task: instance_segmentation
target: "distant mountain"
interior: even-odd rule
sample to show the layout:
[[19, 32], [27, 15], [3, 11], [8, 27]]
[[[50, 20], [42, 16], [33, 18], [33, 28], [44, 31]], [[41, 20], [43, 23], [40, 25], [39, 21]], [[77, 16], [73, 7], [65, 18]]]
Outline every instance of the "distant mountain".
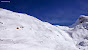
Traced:
[[0, 50], [87, 50], [88, 46], [88, 28], [87, 24], [88, 26], [87, 22], [88, 24], [87, 20], [88, 22], [88, 17], [83, 15], [80, 16], [76, 23], [75, 23], [71, 26], [69, 27], [65, 26], [53, 25], [46, 22], [42, 22], [42, 21], [36, 18], [31, 16], [24, 13], [18, 13], [14, 12], [4, 9], [1, 8], [0, 11]]
[[88, 16], [81, 15], [78, 19], [72, 26], [72, 28], [68, 30], [68, 31], [70, 35], [76, 43], [76, 46], [81, 49], [84, 50], [88, 50]]

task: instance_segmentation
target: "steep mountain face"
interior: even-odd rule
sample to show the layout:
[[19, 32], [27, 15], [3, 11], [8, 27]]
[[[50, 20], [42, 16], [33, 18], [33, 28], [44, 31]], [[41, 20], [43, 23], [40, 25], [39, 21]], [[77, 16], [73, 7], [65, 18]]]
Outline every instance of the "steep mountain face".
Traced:
[[69, 35], [71, 36], [75, 43], [78, 48], [82, 50], [88, 50], [88, 16], [81, 15], [75, 23], [67, 30], [65, 31], [68, 32]]
[[[67, 27], [55, 26], [50, 24], [46, 22], [43, 22], [33, 17], [26, 14], [18, 13], [3, 9], [0, 9], [0, 50], [81, 50], [76, 46], [77, 42], [76, 44], [75, 42], [67, 32], [69, 29], [70, 28]], [[84, 33], [87, 34], [87, 33], [88, 32]], [[80, 35], [79, 39], [81, 37]], [[68, 29], [67, 29], [65, 28], [69, 28]], [[85, 38], [87, 38], [86, 36]], [[62, 29], [63, 28], [65, 29]], [[74, 30], [73, 31], [74, 33]]]

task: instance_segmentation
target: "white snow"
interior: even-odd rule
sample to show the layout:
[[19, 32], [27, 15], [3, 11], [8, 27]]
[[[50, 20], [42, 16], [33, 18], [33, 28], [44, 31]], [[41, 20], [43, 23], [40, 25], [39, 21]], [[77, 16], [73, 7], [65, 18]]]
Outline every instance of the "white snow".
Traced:
[[83, 49], [87, 50], [88, 48], [88, 16], [81, 15], [75, 24], [74, 24], [70, 27], [65, 26], [61, 26], [57, 25], [55, 26], [46, 22], [42, 22], [42, 21], [32, 16], [26, 14], [13, 12], [5, 9], [1, 9], [0, 7], [0, 50], [85, 50]]

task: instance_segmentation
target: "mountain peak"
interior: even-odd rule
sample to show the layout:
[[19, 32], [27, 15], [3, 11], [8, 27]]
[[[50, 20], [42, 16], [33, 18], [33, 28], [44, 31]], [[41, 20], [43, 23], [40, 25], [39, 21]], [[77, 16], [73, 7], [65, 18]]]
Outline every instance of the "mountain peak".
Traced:
[[82, 15], [80, 15], [76, 22], [72, 25], [69, 27], [74, 27], [78, 25], [83, 25], [83, 26], [87, 24], [88, 22], [88, 16]]
[[80, 17], [78, 19], [80, 23], [88, 22], [88, 16], [82, 15], [80, 15]]
[[68, 31], [69, 35], [77, 42], [76, 45], [82, 50], [87, 50], [88, 48], [88, 16], [82, 15], [81, 14], [75, 23], [74, 23]]

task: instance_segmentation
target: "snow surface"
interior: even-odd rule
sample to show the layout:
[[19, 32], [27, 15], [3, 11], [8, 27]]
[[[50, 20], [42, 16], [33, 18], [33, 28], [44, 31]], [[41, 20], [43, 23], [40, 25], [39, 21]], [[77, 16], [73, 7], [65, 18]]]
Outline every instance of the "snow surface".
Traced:
[[88, 50], [88, 16], [81, 15], [77, 21], [70, 27], [65, 26], [53, 25], [46, 22], [42, 22], [42, 21], [32, 16], [22, 13], [18, 13], [14, 12], [4, 9], [1, 9], [0, 7], [0, 50]]

